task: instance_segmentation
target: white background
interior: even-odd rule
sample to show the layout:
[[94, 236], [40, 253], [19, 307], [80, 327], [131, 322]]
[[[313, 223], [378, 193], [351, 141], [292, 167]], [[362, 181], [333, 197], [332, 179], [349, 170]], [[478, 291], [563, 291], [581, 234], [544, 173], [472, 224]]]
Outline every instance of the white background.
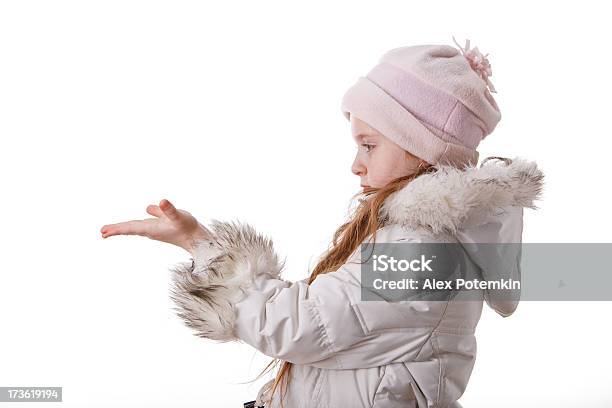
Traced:
[[[481, 159], [489, 155], [534, 159], [546, 174], [546, 189], [539, 210], [525, 210], [524, 242], [609, 242], [610, 108], [607, 97], [612, 91], [610, 45], [612, 34], [605, 2], [479, 2], [293, 1], [263, 2], [111, 1], [20, 1], [0, 2], [0, 135], [1, 139], [0, 386], [64, 386], [64, 402], [44, 407], [241, 407], [269, 377], [247, 384], [270, 360], [245, 344], [219, 344], [193, 336], [174, 314], [169, 296], [170, 266], [190, 258], [184, 250], [134, 235], [102, 239], [99, 230], [103, 224], [149, 217], [144, 208], [165, 198], [207, 223], [211, 218], [245, 220], [272, 238], [280, 255], [287, 258], [286, 279], [304, 279], [346, 215], [351, 196], [359, 191], [359, 179], [349, 171], [355, 150], [348, 123], [339, 110], [342, 94], [390, 48], [427, 43], [464, 44], [466, 38], [488, 56], [503, 118], [495, 132], [480, 144]], [[477, 331], [479, 354], [468, 388], [460, 402], [466, 407], [608, 407], [612, 401], [609, 388], [611, 302], [523, 302], [514, 316], [504, 319], [486, 308]]]

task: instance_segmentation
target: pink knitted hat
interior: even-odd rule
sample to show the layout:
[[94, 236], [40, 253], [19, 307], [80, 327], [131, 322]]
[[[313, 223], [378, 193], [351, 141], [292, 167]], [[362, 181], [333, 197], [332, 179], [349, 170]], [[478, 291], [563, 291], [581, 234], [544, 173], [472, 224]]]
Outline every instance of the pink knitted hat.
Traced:
[[464, 49], [452, 38], [460, 49], [447, 45], [420, 45], [395, 48], [385, 53], [365, 77], [361, 77], [343, 96], [341, 108], [347, 120], [353, 114], [409, 152], [431, 164], [445, 163], [456, 166], [477, 165], [479, 154], [476, 149], [481, 140], [493, 131], [502, 116], [498, 106], [490, 92], [496, 92], [488, 78], [492, 74], [489, 62], [476, 48], [469, 50], [469, 39]]

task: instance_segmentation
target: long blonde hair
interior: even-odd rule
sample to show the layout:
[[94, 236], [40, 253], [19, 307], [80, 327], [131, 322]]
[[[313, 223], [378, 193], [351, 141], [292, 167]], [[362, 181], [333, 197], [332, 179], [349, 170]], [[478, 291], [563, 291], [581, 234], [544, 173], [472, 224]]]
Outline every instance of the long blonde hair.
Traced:
[[[349, 220], [340, 226], [334, 233], [332, 242], [325, 255], [314, 268], [307, 282], [311, 284], [319, 275], [338, 270], [342, 265], [346, 263], [349, 257], [368, 236], [372, 235], [372, 243], [375, 242], [376, 231], [382, 227], [385, 220], [378, 217], [381, 206], [389, 195], [401, 189], [411, 181], [422, 174], [436, 171], [435, 167], [422, 160], [415, 173], [394, 179], [381, 188], [371, 188], [353, 195], [352, 200], [363, 194], [366, 199], [360, 199], [360, 203], [350, 215]], [[282, 365], [277, 374], [272, 387], [272, 396], [281, 382], [281, 407], [283, 407], [283, 399], [287, 389], [289, 374], [293, 365], [291, 362], [273, 359], [253, 381], [272, 369], [282, 361]]]

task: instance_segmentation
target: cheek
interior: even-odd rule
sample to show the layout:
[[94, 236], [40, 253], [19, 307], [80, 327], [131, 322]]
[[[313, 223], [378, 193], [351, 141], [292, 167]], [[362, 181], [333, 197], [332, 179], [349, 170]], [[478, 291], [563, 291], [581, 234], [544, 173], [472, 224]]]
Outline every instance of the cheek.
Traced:
[[380, 149], [371, 159], [368, 171], [375, 180], [377, 187], [381, 187], [396, 178], [407, 174], [407, 162], [405, 158], [405, 153], [401, 150]]
[[385, 184], [392, 177], [393, 171], [393, 157], [389, 153], [389, 152], [383, 149], [380, 149], [371, 156], [369, 161], [368, 172], [373, 179], [378, 184], [377, 187], [380, 187]]

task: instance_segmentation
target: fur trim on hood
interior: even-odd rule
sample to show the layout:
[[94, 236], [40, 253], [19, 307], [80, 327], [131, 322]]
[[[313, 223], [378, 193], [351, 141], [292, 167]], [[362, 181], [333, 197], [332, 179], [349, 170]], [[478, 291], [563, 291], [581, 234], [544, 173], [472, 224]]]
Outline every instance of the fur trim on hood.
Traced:
[[491, 212], [499, 207], [518, 206], [537, 209], [533, 202], [541, 197], [544, 176], [535, 163], [519, 158], [513, 158], [510, 163], [502, 164], [497, 161], [483, 161], [480, 167], [471, 166], [460, 168], [449, 165], [435, 165], [436, 171], [419, 176], [404, 187], [387, 198], [381, 207], [380, 217], [390, 222], [413, 228], [423, 228], [434, 234], [455, 234], [465, 221], [477, 211]]

